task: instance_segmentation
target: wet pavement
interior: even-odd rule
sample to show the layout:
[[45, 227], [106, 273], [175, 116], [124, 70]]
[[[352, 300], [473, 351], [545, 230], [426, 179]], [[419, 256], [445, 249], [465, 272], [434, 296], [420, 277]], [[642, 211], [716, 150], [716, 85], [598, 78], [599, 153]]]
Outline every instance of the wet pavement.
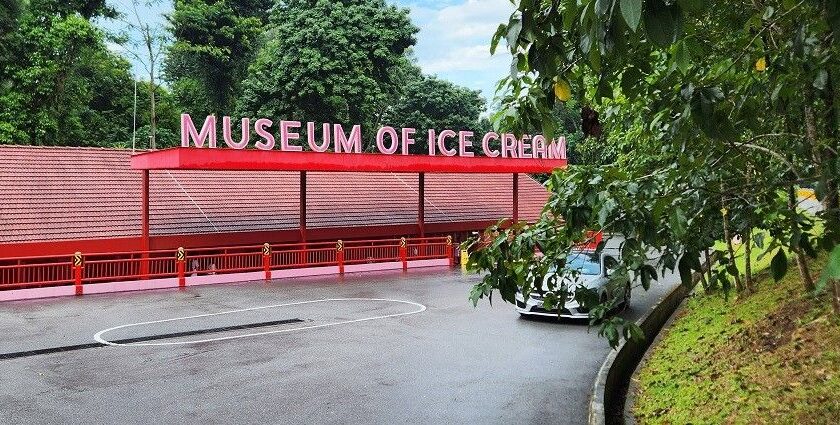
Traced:
[[[586, 423], [589, 387], [610, 347], [582, 322], [521, 319], [510, 304], [481, 302], [475, 309], [467, 301], [468, 290], [480, 277], [442, 268], [353, 275], [290, 279], [167, 290], [16, 302], [0, 304], [0, 359], [0, 375], [0, 423], [172, 423], [512, 423]], [[647, 293], [635, 293], [627, 317], [638, 317], [679, 280], [670, 274]]]

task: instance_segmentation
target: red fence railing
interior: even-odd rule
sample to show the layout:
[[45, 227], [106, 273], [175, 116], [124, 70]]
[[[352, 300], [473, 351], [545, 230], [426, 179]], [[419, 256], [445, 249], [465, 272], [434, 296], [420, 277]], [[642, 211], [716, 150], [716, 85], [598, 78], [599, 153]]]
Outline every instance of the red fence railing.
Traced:
[[82, 294], [82, 285], [99, 283], [177, 277], [182, 286], [188, 276], [264, 271], [266, 278], [271, 278], [271, 270], [325, 266], [338, 266], [339, 272], [344, 273], [344, 265], [401, 261], [406, 269], [408, 261], [428, 259], [449, 259], [450, 266], [454, 263], [452, 238], [448, 236], [425, 238], [345, 241], [223, 247], [210, 248], [123, 252], [84, 255], [80, 253], [59, 257], [24, 257], [0, 260], [0, 290], [18, 289], [66, 285], [75, 285], [77, 294]]

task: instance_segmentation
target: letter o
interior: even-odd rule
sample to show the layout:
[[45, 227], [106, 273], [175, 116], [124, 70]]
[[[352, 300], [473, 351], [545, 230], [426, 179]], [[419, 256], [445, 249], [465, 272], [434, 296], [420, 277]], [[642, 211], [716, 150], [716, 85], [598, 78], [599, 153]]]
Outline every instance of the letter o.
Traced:
[[[399, 142], [397, 133], [394, 128], [389, 126], [381, 127], [377, 132], [376, 139], [376, 143], [379, 151], [384, 154], [391, 154], [395, 153], [399, 146]], [[391, 143], [390, 147], [386, 148], [384, 145], [384, 135], [386, 134], [390, 135]]]

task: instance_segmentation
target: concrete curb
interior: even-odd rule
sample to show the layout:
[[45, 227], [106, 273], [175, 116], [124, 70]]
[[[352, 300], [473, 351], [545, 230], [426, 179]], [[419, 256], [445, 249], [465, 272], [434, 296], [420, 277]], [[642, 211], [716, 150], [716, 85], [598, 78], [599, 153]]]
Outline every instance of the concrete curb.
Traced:
[[[661, 299], [645, 314], [635, 322], [643, 329], [646, 339], [641, 343], [623, 341], [616, 350], [611, 351], [600, 368], [590, 394], [589, 418], [588, 423], [592, 425], [625, 424], [624, 409], [624, 398], [630, 380], [637, 366], [661, 329], [692, 289], [680, 284], [668, 294]], [[697, 282], [700, 276], [696, 275], [693, 284]]]

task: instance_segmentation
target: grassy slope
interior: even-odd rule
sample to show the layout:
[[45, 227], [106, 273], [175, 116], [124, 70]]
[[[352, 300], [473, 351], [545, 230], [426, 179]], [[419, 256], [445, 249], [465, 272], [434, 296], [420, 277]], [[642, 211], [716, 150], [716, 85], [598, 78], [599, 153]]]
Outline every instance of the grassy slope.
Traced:
[[[740, 300], [726, 300], [718, 293], [693, 297], [654, 351], [640, 374], [634, 412], [640, 423], [816, 423], [837, 424], [840, 419], [840, 322], [830, 317], [830, 306], [826, 298], [815, 299], [803, 296], [803, 289], [795, 266], [791, 264], [788, 275], [776, 284], [764, 273], [757, 277], [758, 293]], [[812, 273], [818, 273], [826, 261], [824, 257], [813, 262]]]

